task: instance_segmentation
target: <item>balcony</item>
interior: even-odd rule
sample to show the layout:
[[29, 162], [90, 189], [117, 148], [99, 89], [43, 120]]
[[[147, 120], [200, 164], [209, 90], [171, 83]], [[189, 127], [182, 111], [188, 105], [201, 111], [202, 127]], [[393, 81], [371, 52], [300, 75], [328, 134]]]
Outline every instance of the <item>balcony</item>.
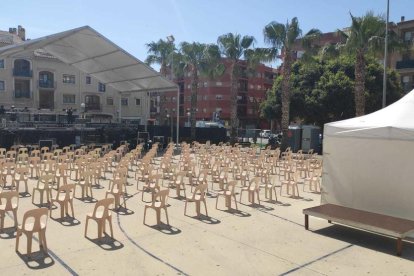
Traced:
[[396, 65], [396, 69], [414, 69], [414, 60], [410, 59], [407, 60], [397, 61]]
[[14, 90], [14, 98], [17, 99], [30, 99], [32, 94], [30, 90]]
[[56, 87], [56, 82], [55, 82], [51, 80], [39, 80], [38, 83], [39, 88], [51, 89], [55, 89]]
[[28, 70], [17, 68], [13, 68], [13, 76], [18, 77], [30, 77], [28, 78], [32, 77], [32, 70]]
[[100, 103], [86, 103], [85, 106], [85, 112], [90, 111], [101, 111], [102, 109], [102, 108]]

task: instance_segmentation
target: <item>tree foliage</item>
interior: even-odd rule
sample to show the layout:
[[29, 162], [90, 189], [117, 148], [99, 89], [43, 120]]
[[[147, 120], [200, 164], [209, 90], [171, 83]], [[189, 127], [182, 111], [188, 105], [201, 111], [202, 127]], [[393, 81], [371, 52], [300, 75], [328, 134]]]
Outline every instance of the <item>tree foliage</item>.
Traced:
[[[334, 59], [326, 60], [320, 60], [316, 59], [315, 62], [309, 63], [302, 61], [298, 61], [292, 66], [291, 81], [291, 90], [292, 88], [290, 118], [298, 118], [305, 123], [310, 124], [315, 124], [321, 126], [326, 123], [334, 121], [346, 119], [354, 117], [355, 113], [354, 89], [355, 83], [355, 59], [347, 54]], [[367, 58], [366, 63], [366, 79], [364, 92], [366, 100], [366, 111], [370, 113], [380, 109], [382, 100], [382, 85], [383, 67], [373, 58]], [[267, 100], [261, 106], [261, 115], [269, 120], [280, 119], [279, 107], [280, 103], [279, 97], [281, 89], [281, 81], [277, 79], [272, 90], [268, 94]], [[399, 81], [398, 74], [393, 70], [389, 70], [387, 76], [387, 100], [389, 104], [399, 99], [403, 96], [403, 91]]]

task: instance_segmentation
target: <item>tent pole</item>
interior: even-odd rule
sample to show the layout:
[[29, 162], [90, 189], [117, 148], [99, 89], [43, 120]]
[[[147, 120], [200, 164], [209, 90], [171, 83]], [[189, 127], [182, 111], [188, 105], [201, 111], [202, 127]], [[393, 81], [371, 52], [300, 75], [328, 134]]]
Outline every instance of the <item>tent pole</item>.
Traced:
[[176, 145], [178, 148], [179, 140], [179, 118], [180, 114], [179, 110], [180, 98], [179, 99], [180, 95], [180, 90], [181, 89], [177, 88], [177, 109], [176, 126]]
[[383, 91], [382, 104], [382, 108], [385, 108], [386, 106], [386, 94], [387, 86], [386, 88], [387, 80], [387, 73], [386, 71], [387, 67], [388, 47], [388, 32], [389, 12], [389, 0], [387, 0], [387, 11], [385, 37], [384, 59], [384, 63], [383, 82]]

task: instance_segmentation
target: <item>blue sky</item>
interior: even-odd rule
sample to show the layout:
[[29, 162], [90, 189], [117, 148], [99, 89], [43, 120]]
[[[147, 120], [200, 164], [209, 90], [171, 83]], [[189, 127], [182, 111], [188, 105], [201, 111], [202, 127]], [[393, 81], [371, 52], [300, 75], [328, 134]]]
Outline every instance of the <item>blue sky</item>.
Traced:
[[[85, 25], [89, 25], [132, 54], [142, 60], [146, 58], [146, 50], [145, 43], [157, 40], [171, 34], [175, 36], [177, 42], [185, 41], [216, 42], [218, 36], [230, 32], [252, 35], [257, 39], [257, 46], [263, 46], [262, 28], [269, 22], [276, 21], [283, 23], [295, 16], [299, 18], [300, 26], [304, 33], [312, 28], [317, 28], [325, 32], [331, 31], [348, 26], [350, 22], [349, 12], [357, 16], [364, 15], [369, 9], [378, 14], [385, 14], [386, 8], [386, 0], [291, 0], [284, 1], [276, 0], [119, 0], [115, 1], [95, 0], [1, 0], [0, 7], [3, 12], [0, 18], [0, 29], [4, 30], [21, 25], [26, 28], [27, 37], [36, 38], [58, 32]], [[390, 21], [398, 22], [403, 14], [407, 20], [414, 19], [414, 0], [390, 0]]]

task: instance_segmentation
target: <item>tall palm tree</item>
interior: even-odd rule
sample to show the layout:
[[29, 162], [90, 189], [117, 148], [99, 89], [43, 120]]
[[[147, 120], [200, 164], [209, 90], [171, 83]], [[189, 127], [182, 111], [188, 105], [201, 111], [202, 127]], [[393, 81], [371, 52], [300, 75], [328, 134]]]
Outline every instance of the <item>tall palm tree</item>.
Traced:
[[[290, 22], [283, 24], [274, 21], [265, 26], [263, 31], [265, 44], [266, 43], [272, 47], [267, 50], [275, 52], [281, 49], [283, 58], [282, 71], [282, 84], [281, 90], [282, 112], [281, 125], [283, 134], [282, 145], [282, 149], [287, 148], [287, 143], [289, 122], [290, 100], [290, 78], [292, 65], [294, 61], [295, 47], [298, 43], [298, 39], [301, 39], [303, 48], [306, 49], [309, 44], [309, 40], [314, 39], [320, 34], [320, 30], [314, 29], [310, 30], [306, 35], [302, 37], [302, 32], [299, 26], [298, 18], [294, 17]], [[269, 55], [270, 59], [276, 56], [274, 55]]]
[[191, 43], [185, 42], [180, 43], [180, 53], [173, 58], [177, 64], [178, 76], [184, 72], [190, 72], [192, 77], [191, 84], [191, 106], [190, 111], [191, 133], [191, 138], [193, 141], [196, 137], [196, 120], [197, 102], [197, 98], [199, 83], [199, 79], [200, 75], [206, 75], [212, 77], [222, 73], [222, 64], [220, 64], [220, 53], [217, 45], [211, 44], [206, 44], [195, 42]]
[[351, 14], [350, 14], [352, 21], [351, 27], [345, 31], [338, 30], [338, 32], [347, 40], [343, 48], [350, 54], [355, 55], [356, 60], [355, 69], [355, 104], [356, 116], [361, 116], [365, 114], [365, 65], [366, 55], [371, 53], [376, 54], [381, 51], [385, 35], [385, 23], [384, 19], [378, 16], [374, 16], [373, 12], [368, 12], [365, 16], [359, 17], [355, 17]]
[[238, 114], [237, 110], [238, 104], [238, 81], [239, 77], [242, 72], [242, 66], [246, 66], [246, 61], [241, 59], [248, 59], [248, 64], [254, 59], [253, 56], [254, 51], [252, 48], [255, 40], [253, 36], [243, 36], [243, 37], [239, 34], [228, 33], [223, 35], [219, 36], [217, 42], [221, 53], [223, 57], [227, 58], [229, 62], [230, 74], [230, 79], [231, 87], [230, 91], [231, 99], [231, 105], [230, 110], [231, 116], [231, 120], [230, 124], [231, 128], [230, 135], [231, 143], [234, 143], [236, 138], [238, 125], [239, 125]]
[[[160, 65], [160, 72], [162, 76], [167, 77], [167, 68], [171, 67], [172, 57], [176, 49], [174, 43], [168, 42], [170, 41], [160, 39], [156, 42], [153, 41], [147, 44], [146, 43], [147, 51], [148, 55], [145, 61], [148, 65], [156, 64]], [[159, 96], [159, 100], [158, 105], [161, 112], [164, 108], [165, 100], [165, 96], [161, 93], [154, 93], [150, 96]], [[162, 121], [162, 115], [160, 111], [156, 117], [157, 121], [160, 122]]]
[[175, 51], [175, 47], [174, 43], [161, 39], [156, 42], [152, 41], [151, 43], [147, 43], [146, 45], [148, 54], [149, 54], [145, 60], [145, 62], [149, 65], [156, 64], [160, 65], [160, 73], [165, 77], [167, 73], [167, 69], [170, 65], [171, 58], [174, 51]]

